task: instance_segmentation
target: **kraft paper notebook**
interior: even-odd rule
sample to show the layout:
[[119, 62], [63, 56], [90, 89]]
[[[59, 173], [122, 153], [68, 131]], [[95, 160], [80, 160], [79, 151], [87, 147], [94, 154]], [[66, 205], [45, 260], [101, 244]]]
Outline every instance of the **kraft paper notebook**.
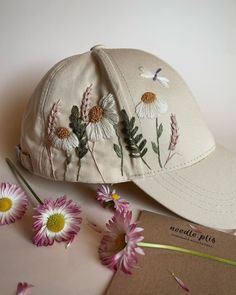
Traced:
[[[207, 295], [236, 295], [236, 266], [234, 266], [189, 254], [160, 249], [143, 248], [146, 255], [141, 257], [139, 254], [138, 268], [134, 269], [132, 275], [128, 275], [118, 271], [114, 276], [107, 290], [106, 295], [118, 295], [122, 294], [129, 295], [139, 295], [143, 294], [152, 295], [170, 295], [187, 294], [198, 295], [202, 294]], [[166, 244], [181, 247], [205, 253], [226, 259], [236, 261], [236, 237], [232, 235], [224, 233], [201, 226], [193, 224], [185, 220], [178, 218], [169, 217], [145, 211], [142, 211], [140, 217], [140, 226], [144, 228], [144, 242], [148, 242], [162, 244]], [[189, 288], [188, 292], [182, 288], [180, 286], [170, 272], [172, 272]]]

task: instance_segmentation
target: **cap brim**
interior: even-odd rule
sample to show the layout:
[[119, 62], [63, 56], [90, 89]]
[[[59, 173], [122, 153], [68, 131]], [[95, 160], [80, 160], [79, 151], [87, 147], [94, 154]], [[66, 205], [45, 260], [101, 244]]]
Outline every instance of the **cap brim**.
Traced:
[[153, 177], [132, 180], [133, 182], [154, 199], [172, 211], [181, 216], [196, 223], [215, 228], [222, 229], [236, 229], [236, 155], [220, 146], [217, 146], [215, 150], [208, 157], [192, 166], [175, 171], [161, 173]]

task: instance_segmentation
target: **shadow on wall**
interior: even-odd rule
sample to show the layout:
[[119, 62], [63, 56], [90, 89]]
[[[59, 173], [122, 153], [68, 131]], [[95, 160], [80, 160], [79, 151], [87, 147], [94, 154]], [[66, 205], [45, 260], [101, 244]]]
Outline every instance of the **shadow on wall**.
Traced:
[[34, 71], [30, 70], [22, 76], [20, 74], [11, 81], [9, 83], [1, 93], [0, 123], [1, 129], [1, 137], [0, 152], [6, 156], [12, 155], [15, 151], [14, 148], [20, 141], [20, 136], [21, 122], [23, 115], [24, 110], [37, 84], [40, 79], [38, 74]]

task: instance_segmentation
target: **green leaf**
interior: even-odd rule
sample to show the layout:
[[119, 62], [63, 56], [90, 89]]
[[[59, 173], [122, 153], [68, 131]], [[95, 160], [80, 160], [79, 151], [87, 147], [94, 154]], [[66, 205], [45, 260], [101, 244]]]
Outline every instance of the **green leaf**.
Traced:
[[134, 140], [137, 145], [142, 138], [144, 136], [141, 134], [139, 134], [135, 136], [134, 139]]
[[148, 149], [146, 148], [144, 148], [140, 155], [142, 157], [147, 153]]
[[88, 150], [89, 149], [85, 148], [80, 150], [77, 152], [78, 157], [81, 159], [85, 156]]
[[142, 140], [138, 147], [139, 147], [139, 150], [142, 151], [147, 142], [147, 140], [145, 139], [143, 140]]
[[157, 154], [158, 154], [158, 146], [155, 144], [157, 143], [151, 142], [153, 151]]
[[135, 121], [135, 117], [132, 117], [130, 121], [130, 129], [132, 130], [134, 127]]
[[158, 138], [160, 138], [163, 132], [163, 125], [162, 122], [159, 126], [157, 133]]
[[125, 110], [123, 108], [121, 111], [121, 115], [124, 122], [125, 126], [129, 126], [129, 119], [127, 114]]
[[138, 153], [139, 155], [139, 149], [136, 147], [132, 145], [133, 146], [129, 146], [129, 151], [132, 153], [137, 154]]
[[71, 154], [67, 154], [66, 159], [66, 164], [69, 165], [70, 164], [72, 159], [72, 155]]
[[113, 146], [114, 150], [119, 158], [122, 158], [122, 154], [120, 148], [117, 144], [114, 144]]
[[129, 156], [133, 158], [140, 158], [140, 155], [131, 154], [130, 152]]
[[137, 132], [138, 131], [138, 127], [137, 126], [135, 127], [134, 128], [131, 132], [131, 137], [135, 137], [134, 136]]

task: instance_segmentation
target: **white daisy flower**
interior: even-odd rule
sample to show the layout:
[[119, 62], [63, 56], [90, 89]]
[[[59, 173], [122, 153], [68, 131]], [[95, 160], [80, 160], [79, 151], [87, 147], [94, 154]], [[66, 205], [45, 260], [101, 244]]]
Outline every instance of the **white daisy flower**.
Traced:
[[80, 226], [82, 219], [80, 216], [81, 211], [80, 207], [74, 201], [70, 200], [65, 196], [60, 197], [55, 200], [49, 199], [45, 199], [43, 203], [39, 205], [36, 209], [36, 215], [32, 217], [34, 217], [35, 221], [33, 225], [33, 229], [35, 233], [33, 240], [33, 243], [38, 246], [48, 246], [53, 245], [54, 241], [58, 242], [62, 242], [71, 243], [80, 230]]
[[112, 94], [108, 94], [108, 95], [102, 97], [97, 105], [91, 108], [89, 111], [88, 118], [89, 116], [89, 122], [86, 129], [88, 140], [95, 142], [101, 140], [105, 140], [111, 138], [117, 134], [115, 134], [114, 125], [118, 124], [119, 118], [119, 117], [116, 110], [115, 102], [114, 98]]
[[27, 209], [28, 203], [27, 197], [23, 190], [19, 187], [13, 184], [7, 183], [1, 183], [0, 186], [0, 225], [8, 224], [13, 223], [18, 219], [21, 219], [25, 213]]
[[156, 94], [155, 94], [151, 92], [146, 92], [142, 95], [141, 100], [136, 107], [136, 112], [139, 118], [146, 118], [151, 119], [155, 118], [160, 114], [166, 113], [168, 109], [168, 105], [166, 101], [162, 99], [157, 98]]
[[64, 151], [68, 152], [77, 147], [79, 143], [78, 140], [77, 136], [67, 128], [65, 127], [59, 127], [55, 129], [55, 131], [49, 134], [49, 139], [52, 145], [57, 148]]

